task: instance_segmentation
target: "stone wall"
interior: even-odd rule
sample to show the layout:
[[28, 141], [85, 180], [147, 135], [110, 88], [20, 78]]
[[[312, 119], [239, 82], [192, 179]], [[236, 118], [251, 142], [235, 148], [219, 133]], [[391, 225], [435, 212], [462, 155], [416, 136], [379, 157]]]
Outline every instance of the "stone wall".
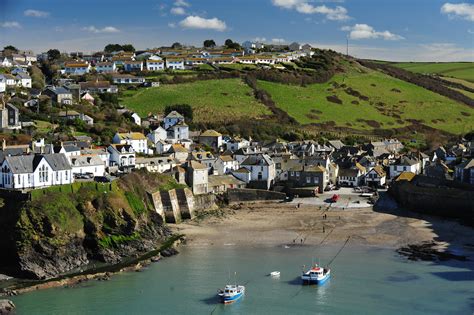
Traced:
[[210, 209], [216, 207], [216, 196], [213, 194], [193, 195], [192, 191], [188, 188], [182, 189], [175, 189], [165, 192], [155, 192], [149, 194], [156, 212], [163, 218], [166, 223], [178, 223], [186, 219], [193, 219], [196, 211]]
[[229, 204], [247, 202], [261, 202], [268, 201], [283, 200], [286, 198], [286, 194], [284, 193], [272, 191], [256, 189], [227, 189], [227, 196]]
[[389, 190], [390, 195], [402, 206], [414, 211], [430, 214], [465, 219], [465, 223], [474, 224], [474, 191], [459, 188], [435, 185], [436, 184], [426, 185], [423, 183], [401, 181], [393, 183]]

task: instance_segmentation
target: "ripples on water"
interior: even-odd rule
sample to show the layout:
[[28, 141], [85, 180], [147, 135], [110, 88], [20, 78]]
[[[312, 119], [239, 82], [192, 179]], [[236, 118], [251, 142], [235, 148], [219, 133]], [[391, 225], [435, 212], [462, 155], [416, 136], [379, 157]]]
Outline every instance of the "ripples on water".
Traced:
[[[115, 276], [108, 282], [90, 282], [74, 288], [62, 289], [53, 289], [30, 293], [14, 298], [19, 314], [208, 314], [300, 314], [399, 314], [403, 312], [409, 314], [471, 314], [474, 310], [474, 273], [473, 262], [445, 262], [441, 264], [425, 262], [409, 262], [399, 257], [391, 250], [361, 247], [347, 247], [332, 264], [332, 278], [322, 286], [302, 286], [299, 277], [302, 265], [310, 266], [312, 260], [324, 262], [330, 261], [339, 248], [334, 247], [254, 248], [242, 248], [230, 245], [220, 249], [211, 247], [195, 248], [182, 248], [179, 255], [156, 263], [139, 273], [126, 273]], [[246, 284], [246, 297], [230, 305], [220, 305], [216, 297], [216, 290], [228, 283], [229, 274], [233, 275], [237, 271], [237, 282]], [[269, 277], [268, 273], [274, 270], [282, 271], [280, 278]]]

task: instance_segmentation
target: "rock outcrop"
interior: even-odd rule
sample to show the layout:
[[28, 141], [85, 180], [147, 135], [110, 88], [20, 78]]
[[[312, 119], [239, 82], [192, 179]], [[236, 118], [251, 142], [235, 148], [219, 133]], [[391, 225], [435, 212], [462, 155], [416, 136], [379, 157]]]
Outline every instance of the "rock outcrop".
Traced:
[[35, 190], [24, 200], [12, 202], [3, 196], [4, 204], [0, 209], [0, 227], [5, 226], [9, 229], [0, 229], [0, 245], [5, 249], [2, 255], [5, 259], [0, 268], [0, 272], [22, 278], [37, 279], [49, 279], [68, 273], [87, 269], [90, 262], [99, 261], [113, 264], [119, 263], [125, 258], [132, 258], [160, 248], [161, 244], [171, 236], [171, 232], [164, 226], [162, 217], [156, 212], [148, 191], [158, 191], [164, 183], [172, 189], [174, 184], [171, 177], [157, 174], [150, 174], [142, 172], [135, 172], [111, 184], [85, 183], [77, 183], [59, 188]]
[[12, 314], [15, 308], [15, 306], [13, 302], [9, 300], [2, 299], [1, 301], [0, 299], [0, 315]]

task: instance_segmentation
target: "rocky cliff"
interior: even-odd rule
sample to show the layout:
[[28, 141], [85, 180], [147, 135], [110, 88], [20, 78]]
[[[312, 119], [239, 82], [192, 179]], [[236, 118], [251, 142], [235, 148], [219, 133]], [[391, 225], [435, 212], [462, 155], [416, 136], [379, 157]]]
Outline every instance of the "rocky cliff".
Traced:
[[0, 273], [4, 272], [21, 278], [46, 279], [65, 273], [86, 268], [91, 261], [99, 261], [109, 263], [117, 263], [128, 257], [132, 257], [158, 248], [170, 235], [170, 231], [164, 226], [162, 218], [156, 213], [147, 192], [170, 189], [179, 187], [172, 178], [162, 175], [148, 174], [144, 172], [137, 172], [128, 175], [113, 183], [108, 184], [90, 183], [82, 183], [33, 191], [27, 194], [14, 194], [2, 192], [2, 201], [0, 212], [0, 245], [3, 250], [4, 263], [0, 267]]

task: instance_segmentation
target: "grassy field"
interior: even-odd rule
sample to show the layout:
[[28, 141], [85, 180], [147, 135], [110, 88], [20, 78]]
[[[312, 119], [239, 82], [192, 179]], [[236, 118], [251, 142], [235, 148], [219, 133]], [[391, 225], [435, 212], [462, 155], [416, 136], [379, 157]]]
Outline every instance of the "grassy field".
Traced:
[[252, 64], [245, 64], [235, 63], [233, 64], [226, 64], [218, 65], [219, 68], [225, 70], [249, 70], [256, 69], [257, 67], [256, 65]]
[[474, 82], [474, 63], [470, 62], [454, 62], [440, 63], [420, 62], [418, 63], [414, 62], [412, 63], [393, 63], [394, 66], [407, 70], [418, 73], [429, 74], [436, 74], [448, 77], [456, 78], [472, 82]]
[[[411, 123], [407, 119], [416, 119], [429, 126], [449, 132], [459, 134], [474, 128], [474, 110], [465, 105], [461, 104], [412, 84], [391, 77], [376, 71], [370, 71], [363, 73], [353, 71], [345, 75], [341, 74], [335, 76], [330, 82], [323, 84], [315, 84], [305, 87], [300, 87], [268, 82], [259, 81], [259, 86], [270, 93], [277, 106], [286, 111], [299, 122], [303, 124], [329, 122], [333, 122], [338, 126], [364, 130], [376, 128], [386, 129], [406, 126]], [[349, 87], [360, 93], [367, 100], [348, 94], [345, 90]], [[327, 96], [336, 96], [343, 104], [338, 104], [327, 100]]]
[[271, 113], [263, 104], [256, 101], [250, 88], [239, 79], [225, 79], [221, 80], [214, 80], [198, 81], [191, 83], [164, 85], [154, 88], [141, 89], [137, 91], [125, 91], [120, 103], [144, 116], [150, 113], [162, 112], [167, 105], [180, 104], [188, 104], [192, 106], [194, 111], [194, 120], [197, 122], [205, 122], [218, 121], [225, 122], [234, 120], [237, 118], [257, 118]]

